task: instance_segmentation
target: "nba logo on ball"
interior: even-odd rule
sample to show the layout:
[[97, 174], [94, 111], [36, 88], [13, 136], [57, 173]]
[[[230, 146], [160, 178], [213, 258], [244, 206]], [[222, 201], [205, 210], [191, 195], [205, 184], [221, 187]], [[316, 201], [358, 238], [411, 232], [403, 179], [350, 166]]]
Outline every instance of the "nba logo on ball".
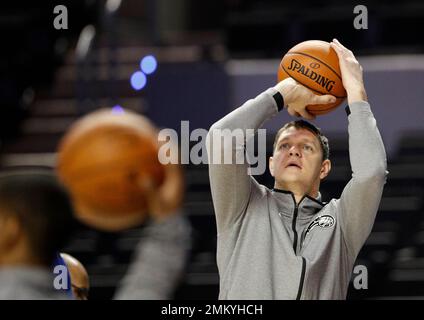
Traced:
[[337, 55], [328, 42], [316, 40], [309, 40], [301, 43], [295, 46], [286, 53], [281, 61], [278, 70], [278, 82], [290, 77], [294, 79], [317, 94], [321, 95], [330, 94], [336, 97], [336, 103], [325, 105], [308, 105], [307, 110], [313, 114], [318, 115], [327, 113], [339, 106], [343, 102], [346, 97], [346, 92], [343, 86], [339, 64]]

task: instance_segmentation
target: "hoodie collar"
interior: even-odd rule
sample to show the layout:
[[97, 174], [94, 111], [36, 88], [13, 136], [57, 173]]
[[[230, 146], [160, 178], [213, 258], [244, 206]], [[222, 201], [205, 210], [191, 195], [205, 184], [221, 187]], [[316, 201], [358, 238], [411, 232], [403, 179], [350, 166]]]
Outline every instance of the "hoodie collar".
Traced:
[[[317, 198], [315, 198], [305, 195], [297, 205], [298, 213], [298, 218], [307, 218], [313, 216], [325, 206], [325, 203], [321, 202], [321, 195], [319, 192]], [[292, 215], [296, 207], [296, 203], [294, 195], [291, 191], [284, 190], [273, 188], [272, 190], [277, 199], [281, 200], [281, 204], [286, 214]]]

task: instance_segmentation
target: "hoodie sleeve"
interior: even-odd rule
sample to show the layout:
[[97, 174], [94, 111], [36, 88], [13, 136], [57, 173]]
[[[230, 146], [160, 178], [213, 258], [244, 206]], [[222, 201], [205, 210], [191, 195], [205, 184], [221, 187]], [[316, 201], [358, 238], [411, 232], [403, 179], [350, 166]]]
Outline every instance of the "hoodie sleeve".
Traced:
[[352, 178], [345, 187], [339, 200], [340, 215], [339, 220], [350, 253], [355, 258], [371, 232], [382, 195], [384, 185], [386, 181], [387, 171], [386, 155], [383, 143], [374, 117], [368, 103], [364, 101], [360, 101], [351, 104], [349, 109], [350, 113], [348, 116], [349, 148], [350, 161], [352, 170]]
[[[256, 132], [266, 120], [277, 114], [279, 110], [277, 102], [279, 93], [274, 88], [270, 88], [253, 99], [247, 101], [241, 106], [214, 124], [213, 124], [208, 133], [206, 141], [208, 154], [210, 183], [217, 224], [218, 233], [235, 223], [241, 216], [247, 206], [251, 190], [251, 178], [248, 172], [249, 166], [245, 160], [245, 147], [246, 143], [245, 134], [247, 129], [252, 129]], [[237, 133], [241, 133], [244, 138], [240, 139], [228, 139], [231, 135]]]
[[153, 222], [147, 226], [143, 230], [139, 241], [135, 249], [131, 263], [114, 296], [114, 300], [165, 300], [172, 299], [176, 289], [181, 281], [191, 249], [191, 226], [189, 222], [185, 217], [183, 212], [177, 212], [173, 215], [160, 222]]

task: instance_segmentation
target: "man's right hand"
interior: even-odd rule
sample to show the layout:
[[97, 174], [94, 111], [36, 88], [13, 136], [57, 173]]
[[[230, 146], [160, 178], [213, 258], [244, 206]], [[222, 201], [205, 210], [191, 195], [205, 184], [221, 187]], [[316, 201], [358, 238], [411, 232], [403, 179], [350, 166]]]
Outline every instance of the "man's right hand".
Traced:
[[352, 51], [343, 46], [336, 38], [330, 44], [337, 54], [339, 59], [339, 63], [340, 67], [343, 85], [347, 93], [348, 103], [350, 106], [353, 102], [360, 101], [367, 101], [367, 96], [364, 84], [363, 77], [363, 72], [362, 67], [357, 60]]
[[285, 105], [289, 114], [293, 116], [302, 117], [306, 119], [311, 120], [316, 117], [305, 109], [307, 105], [318, 104], [326, 104], [333, 103], [337, 100], [334, 96], [330, 95], [318, 95], [314, 94], [311, 90], [305, 87], [293, 79], [289, 77], [282, 81], [277, 84], [274, 88], [281, 93], [284, 99]]

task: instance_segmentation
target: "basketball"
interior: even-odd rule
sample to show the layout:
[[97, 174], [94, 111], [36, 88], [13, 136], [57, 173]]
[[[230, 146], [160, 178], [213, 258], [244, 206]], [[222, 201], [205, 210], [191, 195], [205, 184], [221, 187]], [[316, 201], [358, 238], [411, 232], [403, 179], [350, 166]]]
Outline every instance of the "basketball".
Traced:
[[144, 220], [147, 204], [143, 187], [147, 185], [160, 186], [164, 179], [164, 168], [158, 160], [158, 149], [157, 134], [153, 125], [145, 117], [129, 111], [115, 113], [110, 110], [103, 109], [87, 115], [72, 125], [59, 144], [57, 160], [57, 173], [62, 182], [68, 190], [73, 201], [77, 217], [83, 222], [96, 228], [108, 231], [116, 231], [135, 226]]
[[336, 97], [336, 102], [331, 104], [323, 105], [310, 105], [305, 108], [312, 114], [317, 115], [326, 114], [339, 106], [346, 99], [346, 92], [343, 86], [342, 81], [338, 57], [335, 51], [331, 47], [329, 42], [317, 40], [310, 40], [298, 44], [289, 50], [282, 59], [278, 69], [278, 81], [280, 82], [289, 76], [311, 90], [316, 94], [322, 95], [329, 94]]

